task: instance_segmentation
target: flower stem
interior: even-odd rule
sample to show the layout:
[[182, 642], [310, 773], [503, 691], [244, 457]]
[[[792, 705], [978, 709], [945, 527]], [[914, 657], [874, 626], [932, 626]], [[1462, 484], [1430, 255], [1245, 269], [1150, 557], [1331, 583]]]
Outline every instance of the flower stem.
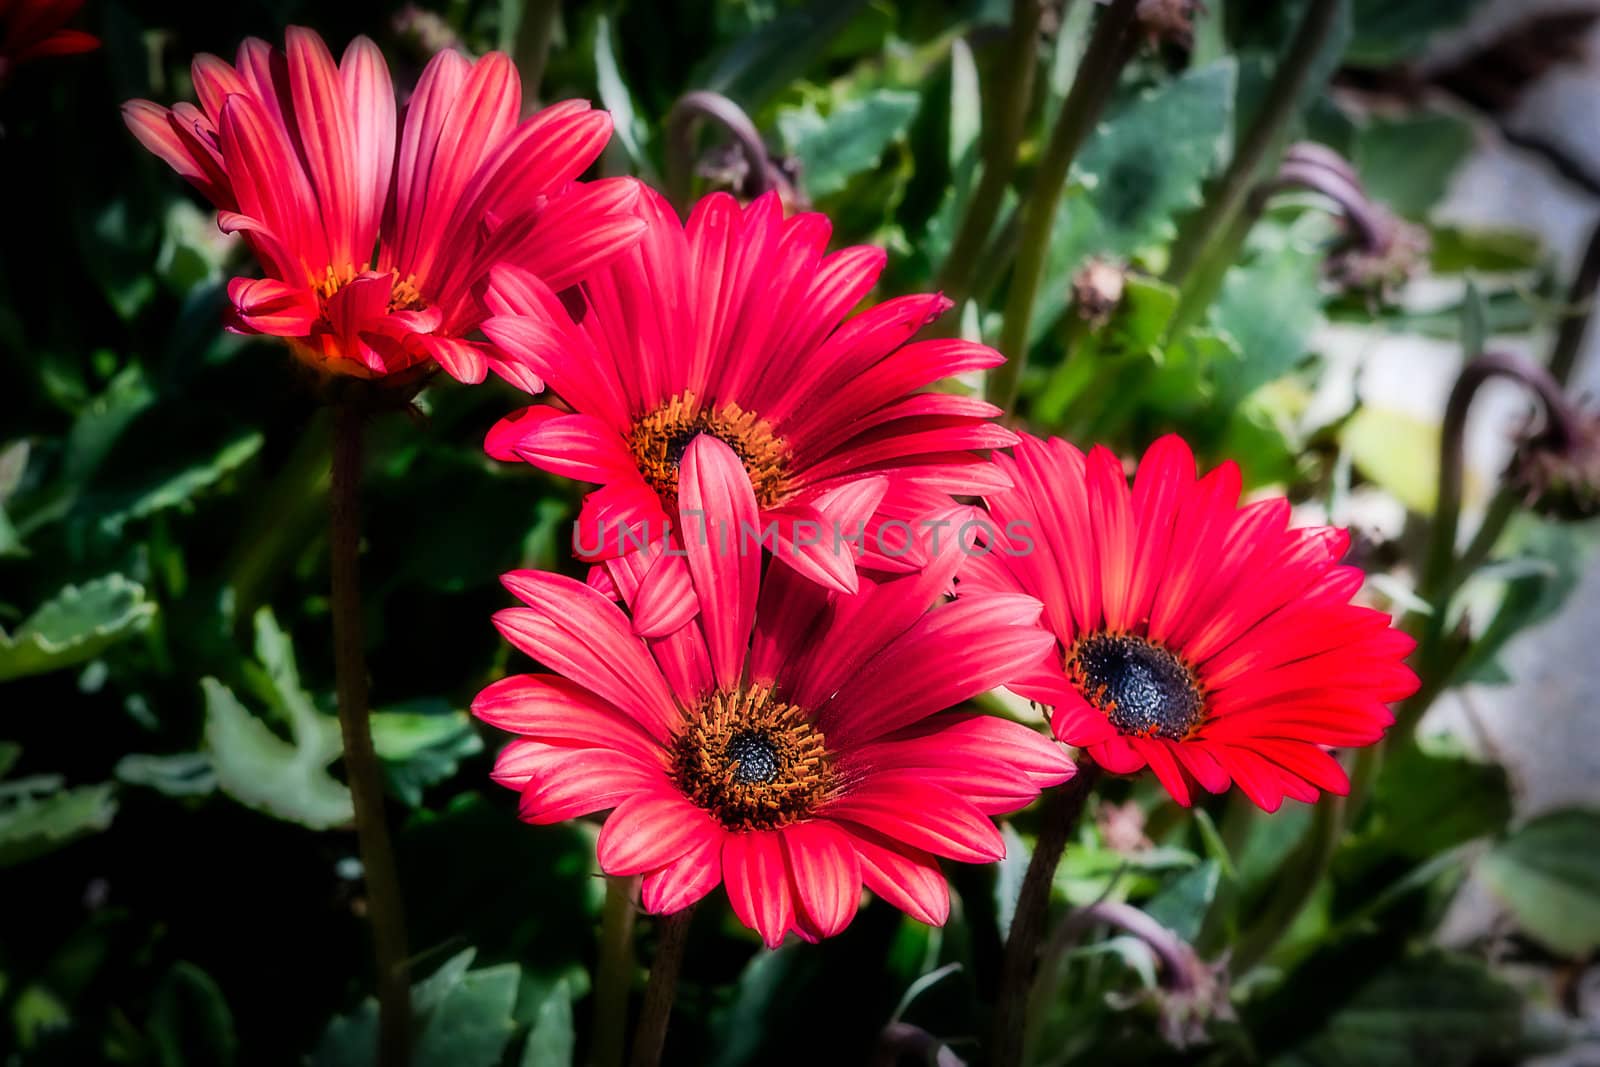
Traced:
[[1567, 306], [1549, 362], [1550, 373], [1559, 382], [1565, 384], [1569, 379], [1581, 350], [1582, 342], [1587, 330], [1597, 289], [1600, 285], [1600, 223], [1591, 234], [1579, 269], [1568, 292]]
[[983, 139], [981, 173], [941, 270], [937, 286], [958, 306], [970, 293], [974, 273], [993, 227], [1016, 164], [1017, 151], [1024, 132], [1035, 77], [1042, 6], [1039, 0], [1013, 0], [1010, 28], [999, 70], [1002, 79], [991, 115], [996, 120]]
[[1021, 242], [1010, 285], [999, 346], [1008, 361], [993, 369], [988, 380], [988, 399], [1010, 412], [1016, 403], [1018, 385], [1027, 361], [1032, 314], [1042, 279], [1059, 200], [1072, 162], [1105, 107], [1138, 38], [1133, 31], [1139, 0], [1114, 0], [1110, 7], [1100, 14], [1081, 65], [1063, 105], [1033, 179], [1032, 187], [1020, 210]]
[[709, 119], [721, 125], [738, 146], [745, 159], [747, 170], [741, 193], [748, 198], [758, 197], [772, 186], [770, 169], [772, 165], [764, 140], [748, 114], [736, 103], [722, 94], [706, 90], [696, 90], [685, 94], [674, 104], [666, 120], [666, 173], [668, 198], [681, 215], [688, 210], [694, 176], [693, 171], [696, 130], [702, 120]]
[[517, 29], [513, 55], [527, 99], [525, 110], [529, 113], [538, 107], [541, 96], [541, 87], [560, 6], [559, 0], [529, 0], [523, 4], [520, 22]]
[[396, 866], [384, 816], [382, 779], [370, 732], [358, 557], [360, 536], [359, 504], [365, 412], [359, 401], [341, 400], [335, 405], [330, 517], [331, 595], [339, 717], [343, 738], [345, 768], [351, 793], [374, 942], [379, 1019], [377, 1063], [382, 1067], [408, 1067], [410, 1051], [410, 996], [405, 927]]
[[1044, 934], [1054, 874], [1068, 842], [1072, 839], [1088, 798], [1098, 777], [1098, 766], [1084, 759], [1072, 781], [1046, 794], [1041, 810], [1039, 834], [1020, 889], [1006, 943], [999, 992], [994, 1011], [990, 1062], [997, 1067], [1018, 1067], [1022, 1061], [1024, 1038], [1024, 1014], [1038, 951]]
[[609, 876], [606, 881], [606, 895], [602, 922], [590, 1059], [591, 1067], [620, 1067], [624, 1059], [628, 1006], [634, 968], [633, 935], [636, 917], [633, 896], [639, 881], [637, 877]]
[[1439, 479], [1435, 516], [1419, 593], [1435, 610], [1428, 631], [1436, 635], [1444, 625], [1449, 596], [1454, 592], [1455, 548], [1462, 494], [1466, 416], [1479, 388], [1493, 377], [1504, 377], [1521, 383], [1537, 395], [1543, 407], [1549, 432], [1559, 441], [1571, 441], [1577, 432], [1576, 416], [1559, 383], [1543, 366], [1521, 357], [1500, 353], [1486, 353], [1466, 363], [1448, 398], [1442, 426]]
[[655, 959], [652, 964], [640, 1018], [635, 1033], [631, 1062], [632, 1067], [655, 1067], [660, 1063], [693, 912], [693, 906], [682, 911], [658, 918], [659, 937]]
[[1165, 280], [1180, 288], [1213, 239], [1227, 229], [1244, 206], [1262, 171], [1266, 159], [1282, 139], [1284, 129], [1296, 113], [1318, 57], [1333, 32], [1343, 0], [1310, 0], [1287, 54], [1283, 57], [1265, 94], [1265, 101], [1226, 169], [1201, 208], [1185, 222], [1171, 248]]

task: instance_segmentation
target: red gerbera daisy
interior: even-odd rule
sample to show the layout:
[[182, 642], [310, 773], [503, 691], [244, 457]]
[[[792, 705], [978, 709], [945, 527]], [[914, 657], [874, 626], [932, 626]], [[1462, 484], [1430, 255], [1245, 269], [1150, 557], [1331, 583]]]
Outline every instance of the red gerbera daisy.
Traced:
[[540, 405], [517, 413], [492, 430], [487, 448], [499, 458], [521, 458], [552, 473], [601, 484], [585, 501], [575, 538], [580, 555], [589, 560], [611, 558], [631, 548], [625, 531], [639, 530], [639, 540], [658, 540], [676, 506], [683, 449], [696, 434], [719, 438], [737, 455], [756, 496], [762, 530], [771, 528], [778, 557], [814, 580], [843, 591], [855, 589], [855, 561], [840, 541], [864, 530], [890, 489], [911, 495], [977, 493], [1001, 484], [992, 465], [971, 450], [1007, 446], [1015, 435], [989, 421], [999, 410], [975, 398], [921, 391], [935, 381], [1004, 361], [992, 348], [962, 340], [910, 340], [951, 303], [937, 294], [892, 299], [845, 320], [874, 284], [886, 261], [881, 248], [853, 247], [825, 255], [831, 225], [821, 213], [784, 218], [777, 194], [767, 194], [743, 209], [726, 193], [702, 199], [684, 226], [661, 196], [646, 191], [639, 202], [648, 228], [640, 244], [586, 280], [577, 323], [547, 285], [516, 269], [496, 270], [484, 332], [522, 365], [531, 391], [545, 381], [572, 410]]
[[337, 66], [322, 39], [309, 29], [290, 28], [285, 55], [258, 38], [244, 42], [235, 67], [210, 54], [196, 57], [192, 76], [201, 107], [181, 103], [170, 109], [139, 99], [124, 105], [125, 120], [138, 139], [216, 204], [222, 229], [242, 234], [268, 276], [231, 280], [232, 329], [287, 338], [301, 358], [332, 373], [370, 378], [399, 372], [431, 359], [461, 381], [481, 381], [487, 365], [482, 346], [467, 339], [484, 315], [476, 294], [494, 263], [516, 262], [559, 290], [637, 238], [641, 225], [631, 214], [636, 185], [626, 178], [581, 185], [574, 181], [602, 151], [611, 129], [609, 116], [581, 101], [563, 101], [519, 123], [520, 81], [510, 58], [496, 52], [473, 62], [448, 49], [430, 60], [398, 125], [394, 89], [381, 51], [366, 37], [354, 40]]
[[21, 63], [37, 58], [86, 52], [99, 47], [99, 39], [85, 32], [64, 27], [81, 7], [83, 0], [0, 0], [0, 84], [4, 83], [14, 68]]
[[[1074, 771], [1061, 746], [1018, 722], [946, 709], [1017, 676], [1054, 642], [1036, 624], [1041, 605], [1032, 597], [1003, 594], [940, 604], [960, 556], [948, 543], [925, 571], [880, 582], [863, 577], [858, 595], [835, 594], [778, 565], [761, 577], [761, 550], [740, 550], [726, 533], [754, 520], [759, 506], [740, 458], [728, 444], [703, 433], [686, 445], [680, 471], [680, 506], [705, 511], [714, 535], [686, 544], [690, 585], [678, 594], [696, 600], [695, 619], [664, 638], [640, 638], [621, 608], [590, 586], [560, 575], [528, 571], [506, 574], [504, 582], [527, 606], [500, 611], [495, 624], [510, 642], [557, 673], [508, 677], [478, 695], [473, 712], [492, 725], [523, 735], [501, 753], [493, 777], [521, 792], [521, 818], [542, 825], [612, 808], [597, 842], [599, 863], [611, 875], [642, 874], [642, 906], [653, 914], [680, 911], [725, 881], [734, 912], [772, 946], [792, 930], [811, 940], [837, 933], [853, 918], [862, 885], [925, 923], [943, 923], [949, 898], [935, 857], [980, 862], [1001, 858], [1004, 844], [988, 816], [1018, 809]], [[618, 588], [631, 607], [655, 546], [609, 564]]]
[[1404, 661], [1415, 641], [1391, 627], [1389, 615], [1348, 602], [1363, 583], [1361, 570], [1338, 564], [1350, 540], [1343, 529], [1288, 527], [1290, 504], [1280, 497], [1239, 507], [1240, 474], [1231, 461], [1196, 481], [1194, 457], [1175, 435], [1158, 440], [1145, 455], [1131, 490], [1118, 457], [1099, 446], [1086, 457], [1067, 442], [1024, 437], [1012, 456], [996, 460], [1011, 474], [1014, 488], [989, 495], [994, 551], [967, 559], [958, 582], [963, 594], [1021, 590], [1045, 602], [1044, 621], [1058, 641], [1043, 666], [1013, 691], [1050, 706], [1053, 732], [1110, 771], [1129, 774], [1148, 764], [1174, 799], [1188, 805], [1191, 779], [1213, 793], [1234, 782], [1261, 808], [1275, 811], [1285, 796], [1313, 802], [1322, 790], [1344, 795], [1349, 780], [1325, 748], [1374, 744], [1393, 719], [1386, 703], [1410, 696], [1419, 683]]

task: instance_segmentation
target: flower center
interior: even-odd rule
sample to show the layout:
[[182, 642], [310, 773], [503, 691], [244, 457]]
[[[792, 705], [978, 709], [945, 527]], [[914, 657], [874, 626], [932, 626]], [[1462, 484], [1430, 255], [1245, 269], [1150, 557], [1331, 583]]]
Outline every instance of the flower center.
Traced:
[[768, 422], [730, 402], [715, 410], [702, 410], [693, 393], [683, 393], [635, 421], [628, 443], [639, 470], [671, 512], [676, 508], [680, 463], [693, 438], [705, 433], [726, 443], [740, 460], [749, 475], [759, 507], [770, 508], [780, 504], [788, 494], [787, 447]]
[[1066, 673], [1087, 700], [1101, 710], [1122, 734], [1179, 741], [1188, 738], [1204, 719], [1205, 700], [1191, 668], [1169, 650], [1146, 639], [1128, 634], [1094, 633], [1078, 639], [1067, 656]]
[[802, 709], [777, 699], [769, 688], [754, 686], [737, 693], [715, 693], [690, 716], [672, 751], [672, 775], [686, 796], [730, 830], [774, 829], [810, 815], [832, 790], [836, 780], [823, 735]]
[[[398, 271], [391, 271], [391, 295], [386, 309], [390, 312], [424, 310], [428, 305], [413, 277], [400, 278]], [[348, 266], [339, 271], [329, 265], [324, 276], [314, 287], [325, 302], [341, 289], [367, 270], [366, 266], [360, 267]]]

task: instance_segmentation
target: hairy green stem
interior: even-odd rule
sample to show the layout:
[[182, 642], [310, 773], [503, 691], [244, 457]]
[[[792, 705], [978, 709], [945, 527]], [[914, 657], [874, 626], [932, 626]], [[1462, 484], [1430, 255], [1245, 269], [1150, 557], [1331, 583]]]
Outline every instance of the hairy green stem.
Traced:
[[1133, 31], [1139, 0], [1115, 0], [1101, 13], [1076, 77], [1063, 105], [1033, 179], [1031, 190], [1020, 211], [1021, 243], [1011, 279], [999, 347], [1008, 360], [992, 371], [988, 381], [988, 399], [1009, 412], [1015, 405], [1018, 387], [1027, 359], [1032, 316], [1045, 265], [1058, 204], [1074, 158], [1103, 111], [1138, 38]]
[[360, 515], [359, 503], [366, 410], [359, 403], [346, 400], [335, 403], [330, 518], [331, 598], [339, 720], [343, 737], [343, 760], [351, 793], [374, 945], [379, 1022], [377, 1061], [380, 1067], [409, 1067], [411, 1019], [405, 924], [397, 869], [384, 815], [382, 778], [370, 731], [359, 570]]
[[1217, 180], [1201, 208], [1184, 222], [1170, 252], [1165, 280], [1181, 287], [1216, 235], [1225, 231], [1244, 207], [1262, 172], [1269, 156], [1281, 142], [1284, 129], [1296, 113], [1318, 57], [1333, 32], [1343, 0], [1311, 0], [1286, 55], [1282, 59], [1265, 94], [1265, 101], [1222, 176]]
[[657, 922], [659, 935], [655, 958], [652, 963], [630, 1061], [632, 1067], [656, 1067], [661, 1061], [694, 908], [692, 906], [674, 914], [660, 917]]
[[1065, 785], [1047, 792], [1041, 808], [1038, 836], [1020, 890], [1006, 942], [999, 989], [994, 1009], [990, 1061], [996, 1067], [1020, 1067], [1025, 1043], [1025, 1016], [1029, 992], [1045, 929], [1054, 874], [1066, 847], [1074, 835], [1089, 796], [1098, 777], [1098, 767], [1086, 759], [1079, 763], [1076, 776]]
[[996, 101], [990, 111], [994, 125], [986, 128], [982, 146], [982, 170], [938, 278], [938, 286], [957, 306], [971, 294], [972, 280], [1015, 169], [1018, 147], [1024, 134], [1037, 67], [1038, 38], [1042, 8], [1040, 0], [1013, 0], [1010, 27], [1000, 66], [1001, 81]]
[[606, 894], [602, 922], [596, 983], [590, 1061], [592, 1067], [620, 1067], [624, 1060], [629, 997], [635, 965], [633, 938], [636, 915], [633, 898], [640, 880], [636, 877], [609, 876], [606, 880]]

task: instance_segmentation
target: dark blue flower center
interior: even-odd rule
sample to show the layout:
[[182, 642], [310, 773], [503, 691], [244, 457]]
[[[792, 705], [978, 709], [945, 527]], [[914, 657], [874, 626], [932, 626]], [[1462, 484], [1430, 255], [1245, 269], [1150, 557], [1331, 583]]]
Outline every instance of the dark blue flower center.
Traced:
[[1180, 741], [1188, 737], [1204, 716], [1204, 701], [1190, 669], [1174, 653], [1145, 639], [1131, 635], [1093, 634], [1078, 641], [1069, 657], [1068, 672], [1089, 702], [1105, 712], [1110, 722], [1123, 734]]
[[733, 781], [739, 784], [769, 783], [775, 780], [780, 770], [777, 752], [771, 740], [763, 734], [752, 732], [741, 732], [733, 735], [728, 741], [725, 757], [730, 764], [734, 764]]

